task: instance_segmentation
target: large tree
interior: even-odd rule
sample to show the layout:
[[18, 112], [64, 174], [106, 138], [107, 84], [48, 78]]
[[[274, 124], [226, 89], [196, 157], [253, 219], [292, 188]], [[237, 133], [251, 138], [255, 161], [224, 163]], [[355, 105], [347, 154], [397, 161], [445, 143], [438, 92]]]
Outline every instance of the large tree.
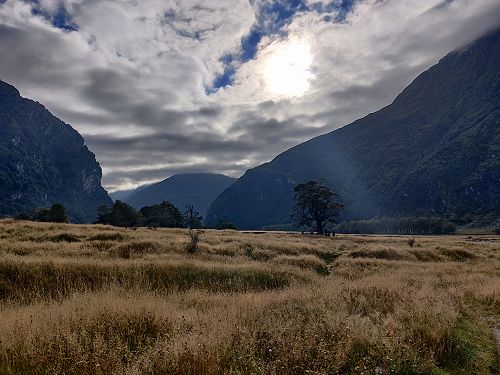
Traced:
[[162, 201], [162, 203], [143, 207], [140, 211], [143, 217], [143, 224], [147, 226], [156, 227], [180, 228], [185, 227], [184, 219], [182, 213], [170, 202]]
[[33, 220], [43, 222], [69, 223], [69, 220], [64, 205], [60, 203], [54, 203], [51, 207], [47, 208], [43, 208], [35, 210], [33, 214]]
[[96, 223], [103, 224], [109, 224], [114, 226], [125, 227], [135, 227], [139, 225], [141, 220], [141, 216], [134, 208], [127, 204], [118, 200], [117, 200], [111, 208], [104, 206], [100, 206], [97, 213], [98, 217]]
[[112, 207], [106, 205], [102, 205], [98, 207], [97, 212], [97, 217], [95, 221], [94, 220], [94, 224], [102, 224], [109, 225], [110, 223], [110, 216], [112, 212]]
[[315, 229], [319, 234], [323, 233], [326, 225], [335, 223], [335, 218], [338, 214], [338, 212], [344, 205], [334, 200], [339, 195], [334, 192], [328, 187], [322, 184], [322, 180], [316, 181], [312, 180], [296, 185], [294, 189], [294, 196], [295, 204], [292, 210], [292, 216], [297, 222], [300, 227], [305, 227]]

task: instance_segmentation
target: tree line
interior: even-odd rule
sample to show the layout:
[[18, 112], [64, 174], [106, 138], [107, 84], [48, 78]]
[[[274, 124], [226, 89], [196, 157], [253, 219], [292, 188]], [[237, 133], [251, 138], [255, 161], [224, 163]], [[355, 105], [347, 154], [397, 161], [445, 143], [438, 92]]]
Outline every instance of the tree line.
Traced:
[[69, 218], [66, 213], [64, 205], [60, 203], [54, 203], [49, 207], [37, 208], [28, 213], [26, 212], [22, 212], [13, 217], [17, 220], [28, 220], [42, 222], [68, 223], [69, 223]]
[[111, 206], [99, 206], [97, 213], [97, 218], [94, 224], [100, 224], [111, 225], [121, 227], [131, 227], [144, 226], [152, 228], [190, 228], [192, 229], [201, 228], [203, 223], [203, 217], [195, 210], [193, 206], [189, 205], [183, 214], [175, 205], [167, 201], [162, 201], [161, 203], [143, 207], [138, 211], [126, 203], [118, 200]]
[[[436, 234], [453, 234], [456, 230], [455, 225], [441, 218], [431, 217], [379, 217], [366, 220], [346, 221], [336, 225], [336, 220], [344, 205], [337, 201], [339, 194], [333, 191], [319, 179], [297, 184], [294, 189], [294, 204], [292, 208], [291, 216], [298, 228], [319, 234], [335, 235], [335, 230], [340, 233], [353, 234], [390, 234], [413, 235]], [[180, 228], [199, 229], [203, 227], [203, 217], [196, 211], [192, 205], [187, 206], [186, 211], [182, 213], [175, 205], [167, 201], [143, 207], [139, 211], [124, 202], [118, 200], [111, 206], [101, 205], [97, 211], [97, 217], [94, 223], [122, 227], [134, 227], [143, 226], [151, 228]], [[63, 204], [57, 203], [50, 207], [35, 209], [30, 214], [22, 213], [16, 216], [15, 219], [47, 222], [69, 223]], [[231, 222], [220, 222], [214, 229], [237, 229]]]
[[[97, 210], [96, 220], [92, 224], [100, 224], [132, 228], [140, 226], [148, 227], [152, 229], [159, 228], [180, 228], [199, 229], [203, 227], [203, 217], [192, 205], [188, 205], [183, 213], [174, 205], [170, 202], [166, 201], [149, 206], [145, 206], [138, 210], [124, 202], [118, 200], [111, 206], [104, 205], [100, 206]], [[55, 203], [49, 207], [38, 208], [28, 213], [23, 211], [13, 217], [17, 220], [25, 220], [41, 222], [69, 223], [70, 221], [63, 204], [59, 203]], [[222, 230], [226, 229], [237, 230], [236, 226], [230, 222], [222, 221], [213, 229], [218, 229]]]
[[448, 234], [452, 234], [456, 232], [456, 226], [442, 218], [430, 217], [382, 217], [367, 220], [351, 221], [343, 222], [336, 226], [336, 230], [340, 233], [353, 234], [398, 234], [403, 235]]

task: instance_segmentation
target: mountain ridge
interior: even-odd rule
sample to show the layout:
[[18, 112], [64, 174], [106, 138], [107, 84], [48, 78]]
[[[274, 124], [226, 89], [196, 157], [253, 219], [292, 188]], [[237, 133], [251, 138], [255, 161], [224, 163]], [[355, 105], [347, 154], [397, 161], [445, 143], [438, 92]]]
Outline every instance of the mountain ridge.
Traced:
[[499, 151], [494, 151], [499, 143], [500, 93], [500, 53], [500, 32], [497, 30], [462, 48], [448, 54], [435, 65], [421, 74], [395, 98], [391, 104], [348, 125], [300, 144], [282, 153], [271, 161], [248, 171], [212, 203], [206, 220], [212, 225], [221, 220], [234, 222], [239, 228], [254, 229], [268, 225], [288, 223], [293, 185], [308, 179], [324, 177], [328, 185], [340, 193], [346, 207], [341, 219], [359, 219], [382, 215], [430, 215], [443, 216], [458, 222], [464, 222], [484, 218], [495, 219], [500, 209], [498, 201], [500, 185]]
[[21, 96], [19, 91], [13, 86], [0, 80], [0, 214], [11, 215], [56, 203], [64, 203], [72, 222], [90, 222], [94, 220], [98, 205], [109, 204], [111, 200], [101, 184], [102, 172], [94, 154], [85, 145], [83, 137], [72, 127], [51, 114], [42, 104]]

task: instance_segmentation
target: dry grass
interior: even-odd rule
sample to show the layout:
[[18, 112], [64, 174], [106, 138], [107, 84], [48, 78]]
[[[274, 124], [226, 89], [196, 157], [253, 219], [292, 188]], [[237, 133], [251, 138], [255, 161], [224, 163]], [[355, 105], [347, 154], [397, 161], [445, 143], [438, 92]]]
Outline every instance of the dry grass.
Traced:
[[198, 254], [188, 255], [185, 250], [189, 238], [185, 230], [132, 231], [102, 226], [60, 225], [2, 221], [0, 225], [0, 374], [153, 374], [458, 374], [495, 374], [500, 370], [491, 328], [500, 324], [500, 236], [416, 237], [413, 248], [409, 246], [407, 237], [371, 236], [340, 236], [333, 239], [296, 234], [272, 233], [255, 234], [230, 231], [207, 231], [201, 236]]

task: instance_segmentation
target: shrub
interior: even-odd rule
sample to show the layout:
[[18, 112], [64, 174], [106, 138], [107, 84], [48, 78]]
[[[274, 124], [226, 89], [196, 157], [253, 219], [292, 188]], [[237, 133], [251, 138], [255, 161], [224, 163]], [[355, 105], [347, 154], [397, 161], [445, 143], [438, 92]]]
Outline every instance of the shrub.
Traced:
[[31, 215], [25, 212], [21, 212], [14, 216], [14, 219], [17, 220], [32, 220]]
[[229, 222], [220, 222], [216, 227], [216, 229], [221, 230], [237, 230], [237, 228], [233, 223]]
[[45, 222], [66, 223], [69, 223], [69, 219], [66, 213], [65, 208], [61, 203], [57, 203], [48, 208], [41, 208], [34, 211], [32, 218], [34, 221]]
[[198, 245], [199, 239], [201, 235], [204, 231], [189, 229], [188, 233], [190, 238], [190, 241], [186, 247], [187, 252], [191, 254], [198, 252]]

